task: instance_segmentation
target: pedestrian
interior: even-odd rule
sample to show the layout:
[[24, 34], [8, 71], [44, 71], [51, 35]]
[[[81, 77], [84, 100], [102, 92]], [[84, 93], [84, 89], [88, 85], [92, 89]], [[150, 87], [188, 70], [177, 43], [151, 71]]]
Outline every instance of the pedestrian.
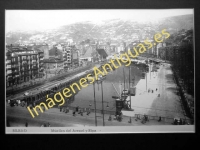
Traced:
[[127, 122], [129, 123], [133, 122], [132, 121], [130, 116], [130, 120]]
[[28, 127], [28, 123], [26, 121], [25, 126]]
[[145, 123], [147, 120], [147, 116], [145, 114], [144, 117]]
[[110, 114], [108, 121], [112, 121], [112, 118]]
[[78, 109], [78, 114], [81, 114], [82, 110], [80, 109]]
[[6, 122], [7, 123], [7, 127], [10, 127], [10, 123], [8, 119]]
[[50, 123], [48, 121], [48, 127], [50, 127]]
[[180, 120], [180, 125], [184, 124], [183, 123], [181, 117]]
[[157, 92], [157, 87], [156, 90]]
[[182, 124], [185, 125], [185, 120], [183, 120]]
[[79, 108], [79, 106], [76, 107], [76, 112], [78, 112]]
[[177, 119], [174, 119], [174, 125], [177, 125]]
[[80, 111], [81, 116], [83, 116], [83, 111]]
[[66, 111], [67, 114], [69, 112], [69, 108], [67, 106]]
[[73, 111], [73, 115], [74, 117], [76, 112], [74, 111]]
[[161, 117], [160, 116], [158, 122], [162, 121], [161, 120]]
[[60, 113], [62, 111], [62, 107], [60, 107]]
[[145, 117], [144, 116], [141, 122], [142, 124], [146, 123]]
[[90, 114], [90, 108], [88, 108], [87, 116], [88, 115]]

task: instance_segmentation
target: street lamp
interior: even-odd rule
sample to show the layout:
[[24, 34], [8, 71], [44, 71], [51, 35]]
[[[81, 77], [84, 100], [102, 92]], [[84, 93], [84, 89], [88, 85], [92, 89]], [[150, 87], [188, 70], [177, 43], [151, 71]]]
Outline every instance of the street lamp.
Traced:
[[[104, 101], [100, 102], [97, 101], [97, 103], [102, 103], [102, 106], [103, 110], [102, 108], [103, 120], [103, 126], [105, 126], [104, 115], [104, 103], [107, 103], [106, 109], [107, 108], [108, 110], [109, 106], [108, 104], [109, 102], [108, 101]], [[95, 121], [97, 117], [102, 117], [100, 116], [96, 116], [95, 114]], [[90, 107], [93, 105], [90, 103], [89, 106]], [[95, 108], [95, 113], [96, 111], [96, 107]], [[92, 102], [94, 101], [89, 101]], [[95, 104], [96, 105], [96, 101]]]
[[130, 101], [130, 110], [131, 108], [131, 92], [130, 91], [131, 91], [130, 87], [130, 83], [131, 71], [131, 65], [129, 68], [129, 88]]
[[97, 82], [99, 85], [101, 82], [101, 86], [102, 96], [102, 107], [103, 121], [103, 126], [105, 126], [104, 117], [104, 107], [103, 102], [104, 104], [103, 99], [103, 84], [102, 86], [103, 80], [102, 79], [98, 79]]
[[97, 122], [96, 113], [96, 105], [95, 92], [95, 82], [93, 82], [94, 95], [94, 100], [95, 112], [95, 126], [97, 126]]

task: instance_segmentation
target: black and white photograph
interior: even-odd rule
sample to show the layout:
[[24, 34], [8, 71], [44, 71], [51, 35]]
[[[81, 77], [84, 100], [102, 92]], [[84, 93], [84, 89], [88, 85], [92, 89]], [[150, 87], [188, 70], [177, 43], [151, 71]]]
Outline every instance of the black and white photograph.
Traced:
[[194, 85], [195, 81], [194, 56], [195, 52], [194, 33], [194, 9], [189, 9], [87, 9], [35, 10], [5, 10], [5, 93], [5, 122], [6, 134], [47, 133], [65, 134], [110, 133], [177, 133], [184, 132], [195, 133], [195, 89]]

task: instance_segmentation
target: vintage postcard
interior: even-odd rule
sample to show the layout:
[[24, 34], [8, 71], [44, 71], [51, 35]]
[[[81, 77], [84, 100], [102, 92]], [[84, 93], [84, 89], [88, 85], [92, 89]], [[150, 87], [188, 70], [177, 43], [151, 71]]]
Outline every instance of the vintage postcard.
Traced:
[[195, 133], [195, 116], [194, 111], [195, 98], [194, 55], [195, 50], [194, 39], [194, 9], [93, 9], [55, 10], [5, 10], [5, 79], [6, 91], [5, 104], [6, 134], [25, 134], [29, 133], [58, 134], [73, 134], [80, 133], [84, 134], [105, 133]]

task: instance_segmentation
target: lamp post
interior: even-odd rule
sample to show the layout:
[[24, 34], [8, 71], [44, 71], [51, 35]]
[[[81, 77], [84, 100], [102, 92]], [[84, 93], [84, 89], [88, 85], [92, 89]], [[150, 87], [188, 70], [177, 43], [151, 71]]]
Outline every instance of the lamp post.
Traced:
[[151, 79], [151, 63], [149, 63], [150, 65], [150, 70], [149, 68], [150, 74], [150, 81]]
[[147, 90], [147, 71], [146, 73], [146, 92]]
[[131, 71], [131, 67], [129, 67], [129, 89], [130, 101], [130, 110], [131, 108], [131, 98], [130, 85], [130, 81]]
[[[108, 109], [109, 108], [109, 105], [108, 105], [109, 102], [107, 101], [98, 102], [98, 101], [95, 103], [96, 106], [96, 103], [102, 103], [102, 108], [103, 108], [102, 112], [103, 112], [103, 126], [105, 126], [105, 121], [104, 121], [104, 103], [107, 103], [107, 106], [106, 107]], [[90, 101], [89, 107], [91, 107], [92, 105], [91, 102], [93, 102], [93, 101]], [[95, 120], [97, 117], [101, 117], [101, 116], [95, 116]], [[95, 107], [96, 108], [96, 107]], [[96, 110], [96, 109], [95, 110]]]
[[102, 107], [103, 119], [103, 126], [105, 126], [104, 117], [104, 107], [103, 102], [104, 104], [103, 99], [103, 84], [102, 86], [103, 80], [100, 80], [101, 84], [102, 97]]
[[102, 107], [103, 121], [103, 126], [105, 126], [104, 117], [104, 106], [103, 102], [104, 104], [103, 97], [103, 76], [102, 78], [98, 78], [97, 83], [99, 84], [100, 82], [101, 86], [102, 98]]
[[97, 126], [97, 122], [96, 113], [96, 105], [95, 92], [95, 82], [93, 82], [94, 95], [94, 101], [95, 113], [95, 126]]

